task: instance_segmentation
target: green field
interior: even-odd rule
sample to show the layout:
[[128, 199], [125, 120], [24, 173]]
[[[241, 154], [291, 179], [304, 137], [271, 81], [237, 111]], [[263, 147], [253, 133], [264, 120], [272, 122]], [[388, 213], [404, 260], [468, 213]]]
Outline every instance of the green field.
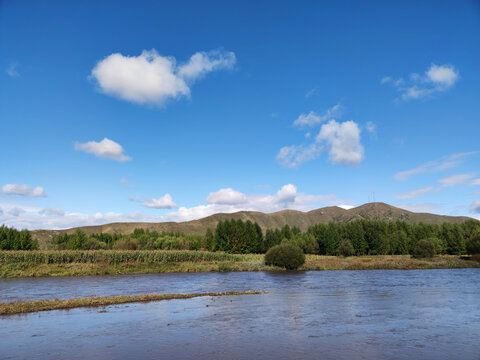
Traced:
[[[265, 265], [263, 254], [228, 254], [219, 252], [159, 250], [150, 251], [106, 250], [74, 251], [53, 251], [0, 251], [0, 277], [5, 278], [57, 276], [104, 275], [176, 272], [243, 271], [283, 271], [284, 269]], [[299, 270], [358, 270], [381, 269], [422, 269], [445, 268], [461, 268], [480, 267], [480, 263], [465, 257], [450, 255], [443, 255], [428, 259], [415, 259], [408, 255], [379, 255], [344, 257], [312, 255], [307, 255], [306, 262]]]

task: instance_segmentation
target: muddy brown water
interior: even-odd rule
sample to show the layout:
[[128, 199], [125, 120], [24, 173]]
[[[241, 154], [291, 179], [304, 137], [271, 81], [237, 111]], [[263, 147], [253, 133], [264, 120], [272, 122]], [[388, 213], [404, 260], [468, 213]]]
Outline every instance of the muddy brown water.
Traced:
[[188, 293], [245, 290], [267, 290], [268, 294], [197, 298], [64, 311], [53, 311], [0, 317], [0, 359], [51, 359], [58, 358], [81, 359], [378, 359], [480, 359], [480, 269], [449, 269], [445, 270], [375, 271], [338, 271], [278, 273], [264, 272], [169, 274], [0, 280], [0, 302], [94, 296], [131, 295], [151, 293]]

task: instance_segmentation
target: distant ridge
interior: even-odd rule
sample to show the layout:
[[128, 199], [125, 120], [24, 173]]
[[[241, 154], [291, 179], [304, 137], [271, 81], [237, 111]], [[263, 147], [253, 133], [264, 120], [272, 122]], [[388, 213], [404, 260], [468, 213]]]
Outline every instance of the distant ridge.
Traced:
[[233, 213], [219, 213], [201, 219], [179, 223], [173, 222], [149, 223], [134, 222], [128, 223], [113, 223], [95, 226], [89, 226], [60, 230], [37, 230], [30, 232], [41, 244], [48, 242], [56, 235], [66, 233], [72, 233], [79, 229], [88, 234], [97, 233], [114, 233], [127, 234], [132, 233], [135, 228], [141, 228], [159, 232], [180, 232], [186, 234], [204, 234], [208, 228], [214, 229], [219, 221], [230, 219], [257, 222], [263, 230], [283, 227], [286, 224], [299, 227], [303, 231], [307, 230], [309, 226], [320, 223], [327, 223], [331, 222], [340, 223], [348, 222], [360, 219], [369, 219], [389, 221], [401, 220], [410, 223], [417, 223], [440, 224], [445, 222], [456, 223], [461, 223], [473, 218], [465, 217], [449, 216], [426, 213], [416, 213], [383, 203], [368, 203], [348, 210], [335, 206], [321, 208], [306, 212], [294, 210], [284, 210], [273, 213], [266, 213], [251, 211], [241, 211]]

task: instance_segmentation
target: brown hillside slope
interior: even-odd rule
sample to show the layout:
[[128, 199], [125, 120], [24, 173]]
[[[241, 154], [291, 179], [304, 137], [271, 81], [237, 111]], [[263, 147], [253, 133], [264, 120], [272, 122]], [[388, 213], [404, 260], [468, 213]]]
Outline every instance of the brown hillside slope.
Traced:
[[105, 233], [116, 233], [127, 234], [132, 233], [135, 228], [141, 228], [159, 232], [178, 232], [186, 234], [204, 234], [208, 228], [213, 230], [219, 221], [230, 219], [257, 222], [263, 230], [279, 228], [286, 224], [299, 227], [303, 231], [313, 224], [333, 222], [339, 223], [353, 221], [359, 219], [375, 219], [389, 221], [401, 220], [411, 223], [417, 223], [421, 222], [435, 224], [440, 224], [446, 222], [461, 223], [471, 218], [438, 215], [426, 213], [415, 213], [383, 203], [370, 203], [348, 210], [334, 206], [321, 208], [307, 212], [292, 210], [285, 210], [268, 214], [251, 211], [242, 211], [228, 214], [222, 213], [212, 215], [201, 219], [178, 223], [174, 222], [152, 223], [112, 223], [103, 225], [82, 227], [63, 230], [38, 230], [32, 231], [32, 235], [39, 240], [40, 244], [48, 242], [56, 235], [64, 233], [72, 233], [79, 229], [88, 234], [104, 232]]

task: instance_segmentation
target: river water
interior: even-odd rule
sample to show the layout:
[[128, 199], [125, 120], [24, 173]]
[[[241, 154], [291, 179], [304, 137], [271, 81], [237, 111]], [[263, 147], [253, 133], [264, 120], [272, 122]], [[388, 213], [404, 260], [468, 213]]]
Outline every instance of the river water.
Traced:
[[0, 317], [0, 359], [47, 359], [58, 358], [83, 359], [289, 359], [480, 359], [480, 269], [449, 269], [445, 270], [408, 270], [289, 272], [185, 273], [89, 277], [78, 277], [0, 280], [0, 302], [42, 299], [144, 294], [151, 293], [188, 293], [242, 290], [265, 290], [269, 293], [258, 295], [211, 297], [110, 306], [100, 309], [77, 309]]

